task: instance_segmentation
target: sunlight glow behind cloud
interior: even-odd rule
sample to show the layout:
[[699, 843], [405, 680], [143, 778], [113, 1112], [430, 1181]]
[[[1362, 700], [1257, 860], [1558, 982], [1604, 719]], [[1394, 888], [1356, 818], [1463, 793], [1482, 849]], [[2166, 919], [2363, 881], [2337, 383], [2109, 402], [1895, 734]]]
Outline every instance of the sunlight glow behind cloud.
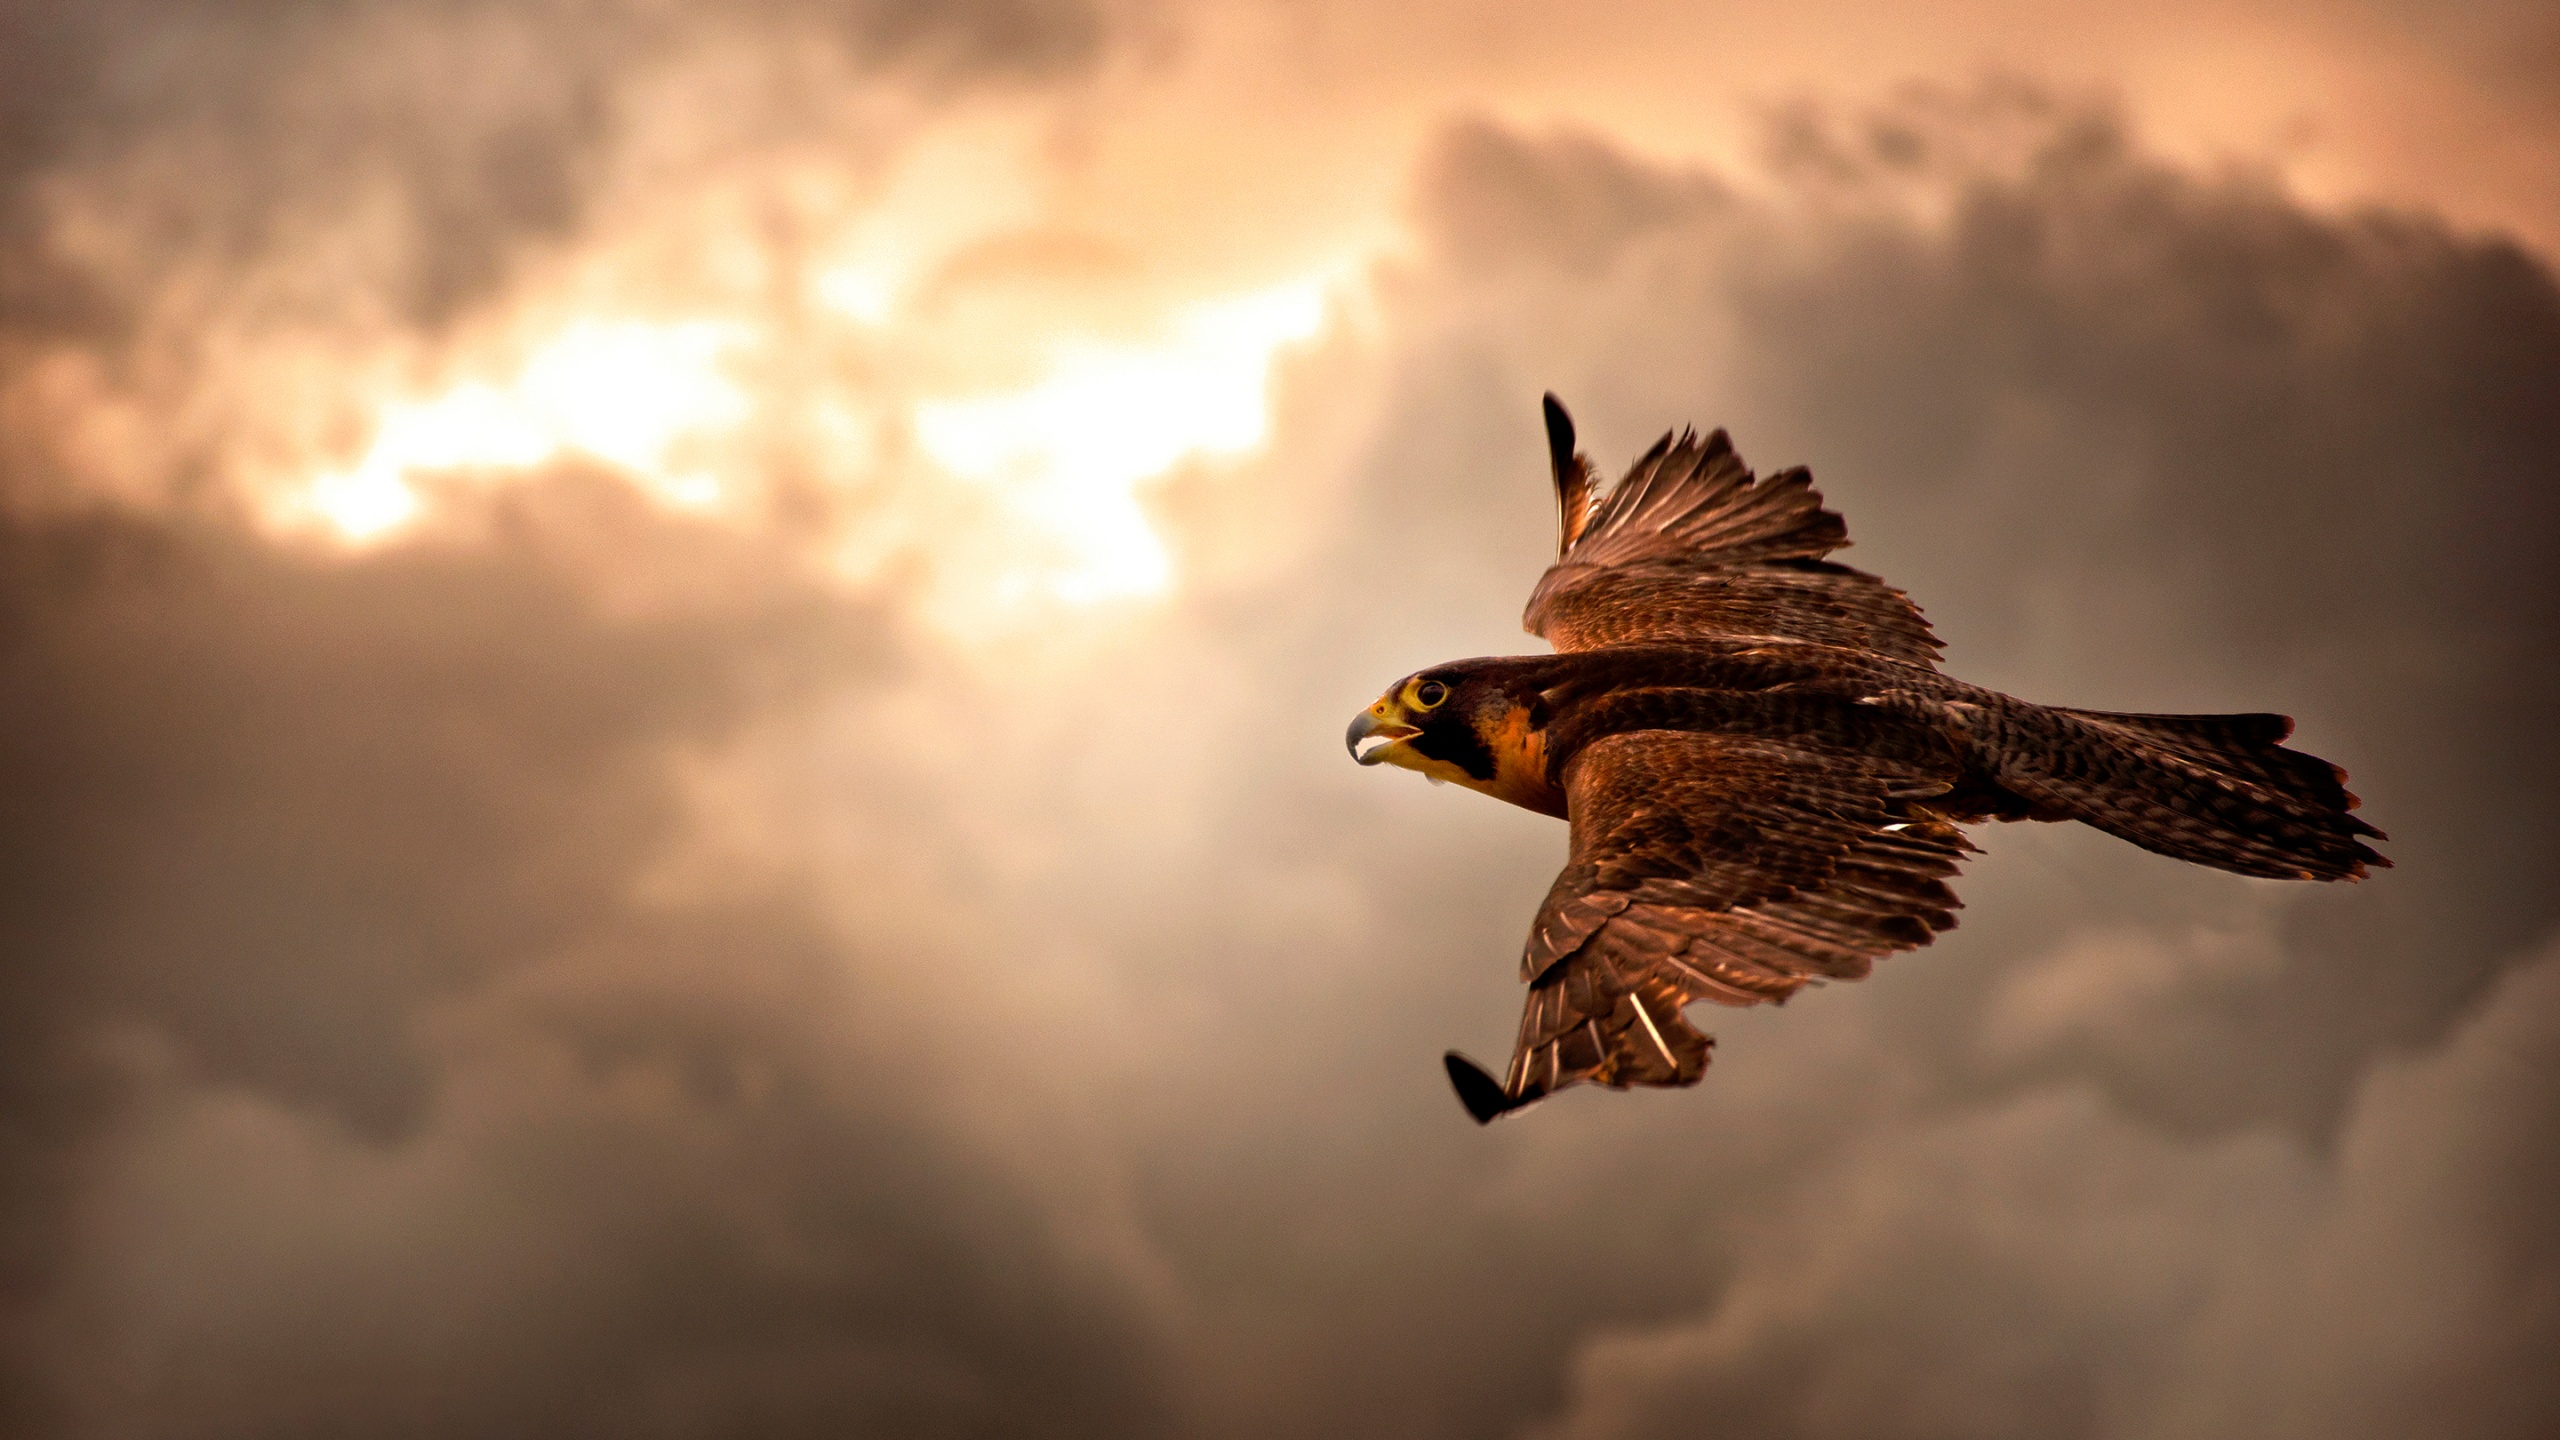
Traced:
[[514, 381], [503, 386], [469, 381], [431, 400], [387, 407], [371, 446], [355, 467], [319, 476], [302, 499], [306, 507], [351, 541], [376, 537], [414, 518], [420, 506], [411, 477], [441, 471], [528, 468], [571, 453], [609, 462], [670, 503], [697, 507], [717, 499], [720, 484], [708, 471], [672, 472], [671, 462], [680, 439], [741, 424], [750, 410], [746, 395], [720, 371], [723, 358], [742, 341], [739, 327], [711, 322], [666, 323], [588, 320], [575, 323], [534, 354]]
[[[753, 427], [795, 406], [836, 484], [860, 488], [880, 461], [879, 426], [907, 421], [927, 469], [922, 490], [888, 489], [877, 506], [848, 513], [838, 539], [848, 579], [867, 580], [904, 553], [920, 553], [940, 579], [930, 611], [954, 635], [1008, 632], [1046, 609], [1162, 594], [1173, 580], [1171, 560], [1138, 497], [1141, 485], [1196, 457], [1236, 457], [1263, 443], [1268, 426], [1268, 386], [1274, 354], [1322, 328], [1333, 270], [1177, 309], [1151, 339], [1104, 341], [1061, 328], [1021, 335], [1014, 352], [1036, 358], [1035, 381], [1019, 388], [971, 387], [965, 372], [933, 399], [848, 379], [798, 397], [766, 393], [785, 334], [748, 312], [672, 324], [595, 316], [559, 329], [513, 372], [493, 366], [440, 392], [383, 404], [369, 444], [354, 464], [294, 483], [279, 507], [279, 519], [363, 544], [417, 523], [429, 503], [421, 482], [440, 475], [493, 484], [572, 456], [609, 466], [657, 502], [682, 509], [731, 508], [759, 492]], [[862, 327], [887, 354], [930, 353], [938, 337], [898, 318], [885, 287], [855, 298], [821, 293], [820, 305]]]
[[1266, 391], [1272, 357], [1281, 346], [1315, 335], [1324, 316], [1324, 282], [1320, 276], [1194, 308], [1180, 317], [1167, 344], [1141, 348], [1074, 343], [1060, 346], [1048, 378], [1013, 393], [926, 403], [916, 411], [915, 430], [923, 451], [952, 474], [996, 489], [1008, 508], [1062, 544], [1069, 558], [1047, 577], [1014, 576], [1008, 589], [1032, 590], [1073, 603], [1160, 591], [1170, 581], [1170, 561], [1136, 500], [1136, 486], [1194, 455], [1236, 455], [1261, 443], [1268, 424]]

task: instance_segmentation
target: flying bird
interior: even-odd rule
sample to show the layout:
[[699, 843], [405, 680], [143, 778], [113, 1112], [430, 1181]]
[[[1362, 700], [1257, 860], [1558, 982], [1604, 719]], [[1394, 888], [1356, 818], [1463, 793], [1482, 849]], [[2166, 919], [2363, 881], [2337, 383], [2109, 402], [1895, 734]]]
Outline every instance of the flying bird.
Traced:
[[1665, 435], [1604, 495], [1563, 406], [1548, 394], [1543, 409], [1561, 520], [1559, 557], [1530, 594], [1523, 625], [1558, 653], [1456, 660], [1404, 677], [1350, 723], [1345, 742], [1361, 765], [1392, 764], [1569, 822], [1569, 857], [1533, 921], [1520, 964], [1528, 995], [1513, 1055], [1501, 1079], [1453, 1050], [1446, 1069], [1468, 1111], [1482, 1124], [1571, 1085], [1687, 1087], [1702, 1078], [1713, 1042], [1685, 1018], [1688, 1005], [1780, 1003], [1809, 982], [1862, 978], [1880, 956], [1923, 946], [1956, 923], [1951, 879], [1972, 847], [1962, 826], [1990, 820], [2077, 820], [2160, 854], [2250, 876], [2337, 882], [2385, 865], [2339, 766], [2283, 746], [2293, 722], [2278, 714], [2184, 715], [2113, 713], [2044, 706], [1951, 679], [1936, 666], [1941, 644], [1906, 593], [1826, 557], [1850, 542], [1803, 467], [1755, 478], [1724, 433]]

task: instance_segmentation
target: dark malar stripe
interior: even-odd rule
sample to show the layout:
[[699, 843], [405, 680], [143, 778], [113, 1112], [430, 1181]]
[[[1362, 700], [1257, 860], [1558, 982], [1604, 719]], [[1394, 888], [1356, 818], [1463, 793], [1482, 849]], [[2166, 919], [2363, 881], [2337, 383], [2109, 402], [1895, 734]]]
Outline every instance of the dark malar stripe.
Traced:
[[1431, 725], [1406, 743], [1415, 751], [1427, 757], [1456, 765], [1473, 779], [1490, 783], [1498, 772], [1494, 754], [1470, 723]]

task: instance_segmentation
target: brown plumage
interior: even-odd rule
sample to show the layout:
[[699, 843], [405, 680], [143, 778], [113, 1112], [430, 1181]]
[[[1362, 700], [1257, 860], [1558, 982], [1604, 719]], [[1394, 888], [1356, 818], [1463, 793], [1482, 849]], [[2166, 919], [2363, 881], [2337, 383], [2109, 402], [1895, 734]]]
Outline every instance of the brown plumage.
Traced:
[[2382, 865], [2338, 766], [2281, 746], [2292, 725], [2283, 715], [2148, 716], [2049, 708], [1949, 679], [1937, 670], [1938, 644], [1916, 604], [1874, 576], [1826, 560], [1848, 536], [1801, 468], [1756, 479], [1723, 434], [1665, 436], [1603, 497], [1561, 405], [1547, 396], [1546, 418], [1561, 519], [1559, 557], [1533, 591], [1523, 623], [1560, 653], [1457, 661], [1407, 677], [1353, 721], [1347, 741], [1362, 764], [1396, 763], [1569, 821], [1570, 857], [1535, 919], [1521, 962], [1529, 996], [1511, 1064], [1499, 1080], [1452, 1052], [1447, 1068], [1470, 1112], [1483, 1122], [1572, 1084], [1688, 1086], [1703, 1075], [1712, 1042], [1685, 1019], [1688, 1004], [1780, 1002], [1809, 982], [1863, 977], [1879, 956], [1924, 945], [1956, 922], [1950, 881], [1970, 847], [1960, 825], [1995, 819], [2080, 820], [2160, 854], [2268, 879], [2353, 880]]

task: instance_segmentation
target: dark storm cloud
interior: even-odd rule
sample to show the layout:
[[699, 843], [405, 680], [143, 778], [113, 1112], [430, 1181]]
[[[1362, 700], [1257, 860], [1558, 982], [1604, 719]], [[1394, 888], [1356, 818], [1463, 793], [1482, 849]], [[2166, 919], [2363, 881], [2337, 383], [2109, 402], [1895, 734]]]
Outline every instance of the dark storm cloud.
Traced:
[[[421, 1098], [400, 1031], [423, 997], [488, 976], [506, 955], [550, 948], [616, 894], [673, 816], [659, 770], [665, 746], [722, 731], [758, 702], [759, 671], [793, 672], [818, 653], [827, 617], [787, 595], [740, 597], [736, 610], [620, 626], [593, 617], [573, 572], [542, 555], [484, 554], [426, 545], [354, 566], [289, 560], [240, 535], [100, 517], [12, 527], [6, 566], [12, 641], [13, 941], [64, 962], [28, 978], [85, 992], [81, 1004], [168, 1015], [212, 1074], [331, 1104], [361, 1133], [406, 1129]], [[578, 518], [641, 547], [668, 545], [625, 505]], [[275, 1025], [280, 1002], [332, 1016], [327, 1032]]]
[[2560, 1197], [2552, 1071], [2560, 1065], [2560, 965], [2548, 948], [2517, 967], [2442, 1048], [2372, 1068], [2324, 1157], [2260, 1133], [2193, 1145], [2132, 1122], [2089, 1090], [2055, 1089], [2005, 1105], [1925, 1117], [1863, 1137], [1805, 1172], [1783, 1198], [1785, 1221], [1761, 1225], [1714, 1309], [1692, 1322], [1591, 1340], [1577, 1363], [1576, 1401], [1545, 1435], [1615, 1437], [1692, 1435], [1707, 1417], [1736, 1433], [1779, 1436], [2055, 1435], [2526, 1436], [2547, 1432], [2555, 1403], [2541, 1360], [2560, 1321], [2548, 1282], [2553, 1257], [2543, 1217]]
[[478, 545], [429, 538], [354, 561], [292, 555], [216, 527], [108, 515], [10, 523], [0, 538], [0, 648], [5, 648], [4, 1045], [10, 1434], [472, 1434], [1131, 1433], [1157, 1408], [1139, 1318], [1063, 1257], [1032, 1196], [918, 1108], [922, 1059], [873, 1018], [843, 941], [787, 888], [668, 898], [647, 883], [685, 824], [675, 762], [831, 687], [892, 673], [878, 612], [780, 579], [756, 548], [653, 518], [615, 482], [566, 476], [496, 507]]
[[[85, 328], [129, 318], [138, 275], [98, 275], [94, 257], [64, 257], [44, 236], [46, 184], [75, 177], [121, 190], [149, 252], [140, 267], [222, 259], [245, 269], [291, 251], [312, 282], [286, 293], [307, 322], [351, 311], [437, 326], [500, 289], [523, 257], [577, 234], [612, 160], [612, 144], [682, 99], [647, 85], [742, 44], [782, 63], [752, 97], [776, 138], [821, 128], [835, 87], [908, 83], [948, 94], [1071, 77], [1098, 56], [1107, 36], [1102, 15], [1082, 0], [773, 0], [738, 6], [665, 5], [636, 0], [376, 5], [337, 0], [198, 0], [177, 4], [5, 0], [0, 22], [0, 306], [14, 328]], [[725, 134], [743, 123], [734, 102], [702, 129]], [[842, 68], [807, 63], [831, 54]]]

